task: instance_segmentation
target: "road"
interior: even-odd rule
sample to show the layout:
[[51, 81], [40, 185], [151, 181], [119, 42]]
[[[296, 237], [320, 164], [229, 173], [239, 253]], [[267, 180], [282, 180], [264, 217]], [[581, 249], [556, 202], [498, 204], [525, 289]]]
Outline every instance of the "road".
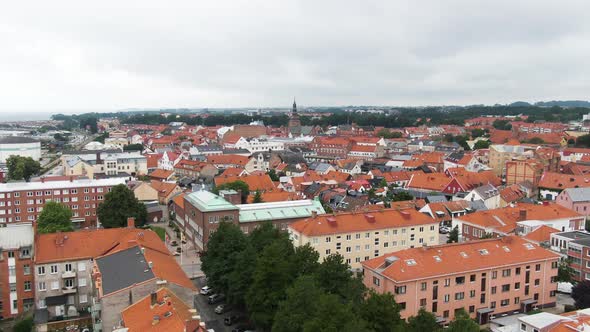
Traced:
[[[194, 305], [198, 313], [204, 321], [206, 325], [207, 329], [214, 329], [215, 332], [231, 332], [233, 328], [237, 327], [240, 323], [235, 324], [231, 326], [225, 326], [223, 322], [224, 317], [229, 316], [232, 312], [219, 315], [214, 312], [214, 310], [217, 305], [211, 305], [207, 303], [207, 296], [198, 294], [195, 298]], [[206, 285], [206, 281], [204, 277], [200, 277], [193, 280], [194, 283], [199, 289]]]

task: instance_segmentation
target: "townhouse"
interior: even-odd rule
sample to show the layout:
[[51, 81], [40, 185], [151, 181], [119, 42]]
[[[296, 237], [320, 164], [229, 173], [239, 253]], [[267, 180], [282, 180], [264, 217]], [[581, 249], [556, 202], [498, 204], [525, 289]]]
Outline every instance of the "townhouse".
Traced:
[[584, 229], [585, 219], [583, 215], [554, 203], [545, 203], [541, 205], [524, 203], [518, 203], [513, 206], [483, 211], [479, 211], [459, 217], [453, 218], [453, 226], [458, 226], [460, 235], [463, 240], [470, 240], [479, 239], [488, 234], [495, 236], [501, 236], [515, 233], [522, 234], [527, 232], [527, 230], [537, 226], [545, 225], [561, 231], [575, 231]]
[[10, 224], [5, 227], [0, 227], [0, 284], [2, 287], [0, 290], [0, 316], [3, 318], [13, 318], [26, 312], [34, 309], [35, 299], [34, 297], [35, 291], [33, 267], [34, 243], [34, 230], [31, 223], [21, 223], [19, 224]]
[[522, 312], [526, 313], [538, 308], [552, 307], [556, 305], [557, 279], [559, 255], [516, 236], [505, 237], [460, 243], [405, 249], [388, 254], [363, 262], [365, 285], [380, 293], [388, 292], [394, 294], [401, 309], [401, 317], [406, 318], [416, 315], [421, 307], [435, 314], [438, 321], [444, 325], [451, 321], [458, 310], [464, 309], [480, 324], [485, 324], [497, 316]]
[[178, 163], [174, 167], [174, 173], [179, 177], [188, 177], [192, 178], [197, 179], [201, 177], [208, 178], [213, 178], [218, 172], [217, 168], [211, 164], [204, 162], [192, 160], [183, 159]]
[[111, 187], [121, 184], [125, 184], [125, 180], [121, 178], [114, 178], [94, 180], [75, 180], [71, 177], [69, 181], [52, 181], [48, 178], [41, 178], [40, 182], [21, 182], [0, 184], [0, 224], [19, 222], [32, 222], [36, 221], [46, 202], [53, 201], [64, 204], [72, 210], [72, 221], [77, 228], [90, 227], [97, 227], [96, 209], [100, 203], [104, 201], [104, 196], [111, 191]]
[[318, 137], [320, 136], [314, 138], [312, 142], [310, 143], [309, 148], [315, 152], [317, 156], [327, 157], [331, 159], [345, 159], [351, 146], [350, 140], [342, 137]]
[[562, 191], [555, 199], [556, 203], [569, 209], [577, 212], [586, 216], [590, 216], [590, 186], [585, 188], [568, 188]]
[[320, 254], [320, 260], [334, 253], [339, 253], [353, 269], [360, 270], [362, 262], [387, 253], [416, 246], [438, 244], [438, 222], [432, 218], [411, 208], [407, 209], [385, 209], [367, 212], [355, 212], [320, 215], [314, 213], [311, 217], [292, 223], [287, 227], [294, 246], [301, 246], [309, 244]]
[[95, 178], [117, 176], [125, 175], [134, 177], [138, 175], [144, 175], [148, 173], [147, 158], [138, 152], [90, 152], [86, 151], [70, 155], [62, 155], [61, 160], [62, 160], [63, 174], [70, 176], [85, 176], [89, 178]]
[[584, 175], [563, 174], [554, 172], [544, 172], [539, 181], [539, 197], [542, 199], [551, 200], [555, 200], [558, 195], [565, 189], [570, 188], [579, 188], [590, 187], [590, 176]]

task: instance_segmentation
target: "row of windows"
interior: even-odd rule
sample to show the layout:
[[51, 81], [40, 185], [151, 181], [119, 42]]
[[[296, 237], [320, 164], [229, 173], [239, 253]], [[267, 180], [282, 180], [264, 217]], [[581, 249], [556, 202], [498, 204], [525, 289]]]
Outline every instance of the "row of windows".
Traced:
[[[398, 229], [394, 229], [392, 230], [384, 230], [383, 233], [384, 236], [394, 235], [398, 235]], [[361, 239], [363, 235], [362, 233], [355, 233], [354, 235], [355, 239]], [[371, 238], [371, 232], [365, 232], [364, 235], [364, 238]], [[347, 241], [352, 240], [352, 234], [347, 234], [345, 237]], [[424, 232], [426, 227], [422, 226], [417, 228], [419, 232]], [[329, 243], [332, 241], [332, 237], [325, 237], [325, 242]], [[402, 227], [401, 234], [407, 234], [407, 229]], [[429, 226], [430, 231], [435, 231], [435, 225]], [[379, 235], [381, 232], [377, 231], [372, 234], [375, 235]], [[336, 239], [340, 239], [343, 237], [337, 234]], [[415, 228], [410, 228], [410, 231], [415, 231]], [[314, 242], [318, 242], [317, 238], [314, 238]], [[411, 236], [415, 236], [412, 233]]]
[[[80, 294], [78, 300], [79, 298], [79, 303], [88, 303], [88, 295], [86, 294]], [[45, 299], [40, 299], [38, 302], [38, 307], [41, 308], [46, 308], [46, 306]]]
[[[64, 279], [64, 287], [66, 287], [70, 288], [75, 286], [74, 279], [72, 278], [67, 278], [69, 279]], [[56, 290], [60, 289], [60, 285], [59, 280], [55, 280], [50, 282], [50, 289], [52, 290]], [[38, 291], [46, 291], [47, 289], [47, 285], [45, 281], [41, 281], [39, 282], [38, 283]], [[83, 287], [87, 286], [87, 279], [85, 278], [79, 278], [77, 284], [78, 287]], [[30, 289], [30, 281], [29, 283], [29, 291]], [[25, 284], [27, 283], [26, 281]], [[25, 289], [26, 291], [26, 286]]]
[[[57, 274], [59, 270], [59, 266], [56, 264], [51, 264], [53, 265], [49, 265], [49, 273], [52, 274]], [[73, 267], [74, 267], [72, 263], [67, 263], [65, 264], [64, 265], [64, 272], [74, 272]], [[40, 275], [45, 275], [46, 273], [46, 266], [42, 265], [38, 267], [37, 274]], [[86, 271], [86, 266], [84, 262], [80, 262], [77, 264], [78, 270], [79, 271]]]

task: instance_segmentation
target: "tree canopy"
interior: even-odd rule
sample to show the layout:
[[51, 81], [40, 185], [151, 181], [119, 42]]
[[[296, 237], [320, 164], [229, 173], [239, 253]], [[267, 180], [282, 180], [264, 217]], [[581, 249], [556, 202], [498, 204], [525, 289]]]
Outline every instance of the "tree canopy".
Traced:
[[69, 232], [74, 230], [72, 220], [71, 222], [72, 212], [66, 205], [52, 201], [48, 201], [44, 206], [43, 209], [39, 215], [37, 222], [37, 232], [42, 233]]
[[6, 164], [8, 171], [8, 178], [11, 180], [23, 180], [29, 181], [32, 176], [38, 174], [41, 168], [39, 162], [34, 160], [30, 157], [25, 157], [14, 155], [12, 155], [6, 159]]
[[590, 308], [590, 281], [585, 280], [576, 284], [572, 289], [572, 293], [571, 295], [575, 302], [576, 309], [583, 309]]
[[258, 189], [255, 193], [254, 197], [253, 198], [253, 203], [263, 203], [262, 195], [260, 191]]
[[121, 183], [120, 185], [114, 186], [111, 191], [106, 194], [102, 203], [100, 203], [97, 209], [97, 213], [99, 220], [103, 227], [110, 228], [123, 227], [127, 225], [127, 219], [130, 217], [135, 217], [135, 226], [140, 226], [145, 224], [147, 220], [147, 210], [144, 204], [137, 199], [132, 191], [128, 187]]
[[450, 231], [449, 236], [447, 242], [448, 243], [455, 243], [459, 241], [459, 231], [458, 226], [456, 226]]
[[484, 140], [478, 140], [474, 145], [473, 150], [483, 149], [487, 149], [491, 145], [490, 141]]
[[219, 194], [219, 191], [224, 190], [234, 190], [240, 192], [241, 196], [241, 200], [243, 204], [247, 203], [247, 199], [250, 192], [249, 185], [245, 182], [240, 180], [236, 180], [238, 181], [228, 182], [215, 187], [212, 191], [216, 194]]

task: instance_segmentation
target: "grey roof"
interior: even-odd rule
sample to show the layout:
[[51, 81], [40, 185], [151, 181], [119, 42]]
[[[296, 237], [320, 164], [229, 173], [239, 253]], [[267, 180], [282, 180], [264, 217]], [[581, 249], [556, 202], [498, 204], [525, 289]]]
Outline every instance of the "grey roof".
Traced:
[[474, 191], [478, 193], [479, 196], [485, 199], [486, 199], [499, 195], [499, 190], [494, 186], [490, 184], [486, 184], [481, 186], [474, 189]]
[[29, 137], [19, 136], [3, 136], [5, 137], [0, 137], [0, 144], [14, 144], [31, 143], [40, 142], [36, 140]]
[[149, 267], [145, 257], [138, 245], [97, 259], [96, 262], [101, 273], [102, 277], [102, 283], [103, 295], [107, 295], [117, 291], [155, 278], [153, 271]]
[[590, 187], [586, 187], [582, 188], [568, 188], [564, 190], [566, 192], [573, 202], [583, 202], [590, 201]]
[[480, 211], [487, 210], [487, 208], [483, 200], [477, 200], [475, 201], [469, 201], [470, 209], [472, 209], [474, 211]]
[[438, 196], [432, 195], [428, 195], [427, 197], [426, 195], [426, 199], [429, 203], [433, 203], [446, 202], [448, 201], [445, 196], [442, 195]]
[[0, 228], [0, 248], [5, 249], [15, 249], [23, 247], [32, 247], [34, 240], [34, 233], [33, 228], [31, 223], [17, 223], [15, 224], [9, 224], [5, 227]]
[[249, 153], [251, 152], [246, 149], [223, 149], [223, 154], [251, 154]]
[[565, 232], [555, 233], [555, 235], [563, 237], [570, 239], [576, 240], [577, 239], [585, 239], [590, 238], [590, 233], [585, 232], [581, 231], [571, 231], [569, 232]]

